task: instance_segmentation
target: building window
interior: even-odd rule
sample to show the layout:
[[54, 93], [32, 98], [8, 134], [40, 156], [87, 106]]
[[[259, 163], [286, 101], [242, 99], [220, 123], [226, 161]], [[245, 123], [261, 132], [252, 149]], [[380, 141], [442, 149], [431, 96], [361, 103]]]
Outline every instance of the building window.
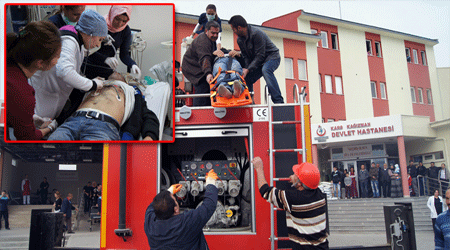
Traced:
[[329, 75], [325, 75], [325, 79], [326, 89], [325, 88], [326, 93], [333, 93], [332, 88], [332, 77]]
[[325, 118], [322, 118], [322, 123], [325, 123]]
[[335, 78], [335, 84], [336, 94], [340, 94], [341, 95], [343, 94], [342, 79], [341, 77], [337, 76]]
[[322, 84], [321, 75], [320, 73], [319, 76], [319, 86], [320, 92], [323, 92]]
[[427, 64], [426, 56], [425, 51], [421, 51], [421, 54], [422, 64], [426, 66]]
[[416, 103], [415, 88], [413, 87], [410, 88], [411, 94], [412, 103]]
[[410, 63], [411, 63], [411, 59], [410, 50], [409, 48], [405, 48], [407, 62]]
[[324, 48], [328, 48], [328, 39], [327, 32], [325, 31], [321, 31], [321, 37], [322, 47]]
[[375, 42], [376, 55], [377, 57], [381, 57], [381, 46], [380, 42], [375, 41], [377, 42]]
[[432, 104], [432, 100], [431, 89], [427, 89], [426, 92], [427, 90], [427, 102], [430, 106]]
[[370, 82], [371, 84], [371, 88], [372, 98], [377, 98], [377, 95], [376, 82], [372, 81]]
[[[311, 34], [317, 34], [317, 30], [313, 29], [311, 29]], [[318, 48], [319, 44], [319, 43], [317, 42], [316, 44]]]
[[417, 50], [413, 49], [414, 64], [418, 64], [418, 57]]
[[387, 99], [386, 96], [386, 87], [385, 83], [381, 83], [380, 81], [380, 91], [381, 99]]
[[327, 121], [329, 123], [334, 122], [334, 119], [330, 118], [328, 118]]
[[367, 54], [369, 55], [373, 55], [372, 50], [372, 45], [371, 40], [366, 40], [366, 44]]
[[423, 104], [423, 92], [422, 88], [418, 88], [418, 99], [419, 103]]
[[337, 34], [332, 33], [331, 36], [332, 49], [337, 50], [338, 50], [338, 41]]
[[292, 79], [294, 78], [293, 71], [293, 59], [291, 58], [285, 58], [285, 77], [288, 79]]
[[304, 60], [298, 60], [298, 66], [299, 76], [299, 80], [307, 80], [306, 63], [306, 61]]

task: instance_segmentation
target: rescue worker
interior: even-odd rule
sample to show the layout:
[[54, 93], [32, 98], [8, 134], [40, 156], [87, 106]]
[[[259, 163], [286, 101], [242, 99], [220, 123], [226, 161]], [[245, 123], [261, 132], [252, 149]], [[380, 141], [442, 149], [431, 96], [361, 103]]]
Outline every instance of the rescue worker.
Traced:
[[260, 157], [255, 157], [252, 162], [255, 170], [259, 190], [263, 198], [277, 207], [286, 211], [286, 221], [289, 237], [291, 241], [296, 243], [292, 248], [293, 250], [300, 249], [329, 249], [328, 244], [326, 228], [326, 215], [327, 207], [326, 196], [318, 187], [320, 180], [320, 173], [317, 167], [310, 163], [306, 162], [292, 167], [293, 171], [289, 181], [296, 190], [283, 190], [269, 186], [266, 180], [264, 172], [263, 163]]
[[218, 194], [218, 190], [215, 185], [215, 182], [218, 177], [213, 169], [206, 174], [206, 190], [202, 205], [195, 209], [184, 212], [180, 214], [180, 208], [174, 195], [182, 188], [181, 184], [172, 185], [168, 190], [164, 190], [154, 197], [153, 201], [146, 210], [144, 228], [151, 250], [163, 249], [190, 250], [202, 250], [209, 249], [202, 229], [206, 224], [215, 211], [217, 203]]
[[[220, 27], [218, 23], [214, 21], [209, 21], [206, 25], [206, 31], [198, 36], [192, 43], [184, 56], [182, 62], [182, 68], [184, 76], [193, 84], [195, 94], [199, 94], [210, 93], [209, 83], [214, 78], [212, 74], [213, 70], [213, 64], [214, 54], [218, 54], [216, 51], [216, 43], [220, 29]], [[192, 101], [194, 106], [210, 106], [211, 102], [209, 96], [204, 98], [196, 98]], [[222, 56], [223, 56], [223, 52], [219, 50]]]

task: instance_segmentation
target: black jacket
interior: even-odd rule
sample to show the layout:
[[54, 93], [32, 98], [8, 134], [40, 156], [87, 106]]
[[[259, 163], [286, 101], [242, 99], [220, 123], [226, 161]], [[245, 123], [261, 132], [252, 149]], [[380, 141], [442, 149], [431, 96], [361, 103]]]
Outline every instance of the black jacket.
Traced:
[[338, 169], [337, 171], [333, 171], [332, 174], [332, 182], [336, 184], [342, 181], [342, 174]]
[[213, 63], [214, 57], [213, 53], [216, 49], [216, 42], [214, 42], [207, 37], [206, 33], [202, 33], [193, 41], [189, 48], [184, 55], [182, 62], [182, 70], [185, 77], [191, 82], [195, 85], [197, 85], [201, 79], [212, 73], [213, 69]]

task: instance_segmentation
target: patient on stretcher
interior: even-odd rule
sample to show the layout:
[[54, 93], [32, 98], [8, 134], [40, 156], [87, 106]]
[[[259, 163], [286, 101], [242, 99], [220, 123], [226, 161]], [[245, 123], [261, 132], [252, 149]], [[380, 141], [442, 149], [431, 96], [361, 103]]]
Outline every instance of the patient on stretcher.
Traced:
[[159, 121], [155, 114], [147, 108], [146, 101], [138, 89], [128, 85], [124, 82], [115, 80], [116, 81], [107, 81], [102, 89], [86, 93], [83, 101], [76, 111], [59, 126], [56, 130], [48, 139], [61, 141], [74, 140], [96, 140], [107, 141], [111, 140], [138, 139], [140, 135], [145, 140], [158, 140], [159, 130]]
[[[216, 81], [218, 85], [217, 92], [219, 96], [228, 98], [229, 99], [233, 97], [237, 98], [243, 93], [244, 89], [240, 76], [241, 76], [243, 71], [241, 65], [236, 58], [228, 57], [216, 57], [213, 69], [213, 75], [216, 77], [220, 70], [220, 75], [218, 76]], [[228, 73], [225, 71], [233, 71], [232, 73]]]

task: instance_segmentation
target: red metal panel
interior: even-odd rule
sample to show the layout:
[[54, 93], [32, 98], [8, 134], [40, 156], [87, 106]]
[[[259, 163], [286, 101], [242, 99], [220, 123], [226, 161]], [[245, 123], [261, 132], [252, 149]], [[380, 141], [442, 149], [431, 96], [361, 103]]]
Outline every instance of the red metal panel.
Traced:
[[197, 125], [218, 124], [224, 124], [247, 123], [251, 123], [253, 118], [253, 112], [252, 108], [227, 108], [225, 117], [221, 119], [217, 118], [214, 114], [214, 108], [204, 108], [200, 109], [192, 109], [192, 113], [191, 117], [187, 120], [180, 118], [180, 121], [176, 123], [176, 126], [187, 125]]
[[[411, 59], [411, 63], [407, 63], [408, 65], [408, 71], [410, 83], [411, 86], [415, 87], [416, 95], [416, 102], [418, 103], [413, 103], [413, 115], [429, 116], [431, 122], [435, 121], [434, 106], [427, 104], [428, 102], [426, 93], [426, 89], [431, 89], [431, 85], [430, 81], [429, 70], [427, 65], [422, 65], [422, 61], [420, 52], [425, 50], [425, 45], [416, 43], [415, 42], [405, 41], [405, 47], [410, 49]], [[418, 93], [418, 88], [422, 88], [423, 92], [423, 104], [419, 104]], [[413, 50], [417, 50], [418, 56], [418, 64], [415, 64], [414, 61]]]

